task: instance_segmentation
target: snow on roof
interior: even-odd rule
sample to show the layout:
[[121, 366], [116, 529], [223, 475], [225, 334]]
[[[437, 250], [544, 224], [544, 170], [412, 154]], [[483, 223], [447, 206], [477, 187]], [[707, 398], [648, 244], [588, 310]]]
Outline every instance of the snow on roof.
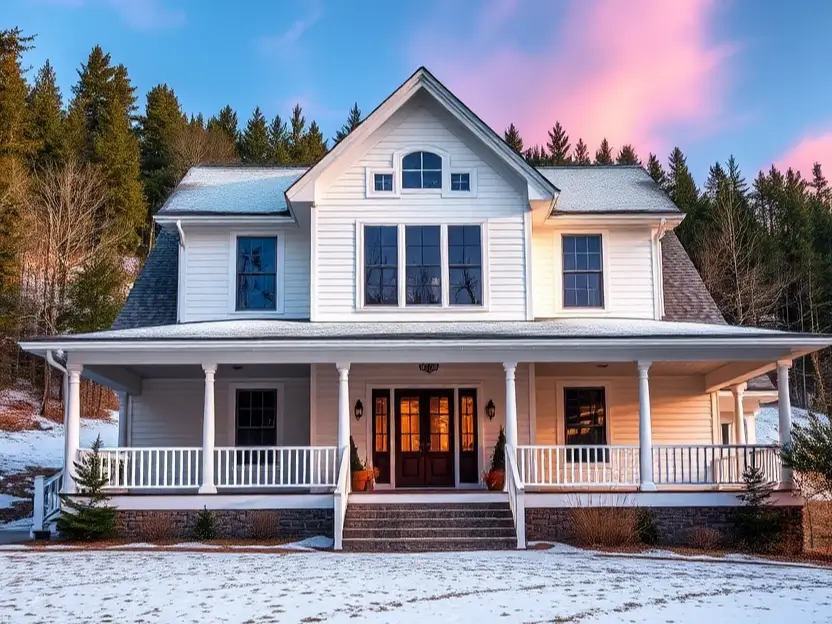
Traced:
[[653, 180], [644, 168], [638, 166], [611, 165], [613, 166], [580, 166], [542, 167], [538, 170], [561, 191], [560, 195], [555, 206], [554, 213], [593, 213], [598, 212], [621, 213], [675, 213], [681, 211]]
[[[443, 339], [577, 338], [584, 339], [602, 338], [667, 337], [774, 337], [788, 335], [778, 331], [726, 325], [712, 325], [700, 323], [672, 322], [641, 319], [576, 319], [543, 321], [467, 322], [421, 322], [315, 323], [307, 321], [269, 320], [239, 320], [199, 322], [106, 331], [59, 337], [71, 340], [169, 340], [192, 339], [369, 339], [373, 340], [386, 338], [416, 339], [424, 337]], [[35, 340], [53, 340], [57, 337], [49, 337]]]
[[259, 215], [288, 213], [285, 198], [285, 191], [305, 172], [306, 168], [259, 167], [240, 166], [198, 166], [190, 169], [160, 210], [159, 214], [208, 215], [224, 214]]

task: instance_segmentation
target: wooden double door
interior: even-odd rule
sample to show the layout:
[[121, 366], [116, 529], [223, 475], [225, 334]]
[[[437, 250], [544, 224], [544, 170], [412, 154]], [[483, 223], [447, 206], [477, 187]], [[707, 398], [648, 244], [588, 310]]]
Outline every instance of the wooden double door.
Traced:
[[[398, 389], [394, 391], [395, 443], [395, 457], [396, 487], [454, 487], [456, 483], [455, 465], [457, 433], [463, 443], [460, 449], [460, 481], [477, 483], [475, 391], [458, 390], [459, 405], [455, 407], [455, 394], [453, 389], [420, 389], [416, 390]], [[457, 411], [461, 417], [457, 421]]]

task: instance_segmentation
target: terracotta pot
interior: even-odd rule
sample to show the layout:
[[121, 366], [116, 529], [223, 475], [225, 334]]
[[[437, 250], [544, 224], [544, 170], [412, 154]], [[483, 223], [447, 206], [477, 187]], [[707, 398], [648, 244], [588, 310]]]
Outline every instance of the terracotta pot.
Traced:
[[505, 481], [505, 471], [493, 470], [484, 475], [484, 479], [488, 489], [494, 491], [503, 490]]
[[373, 470], [362, 470], [360, 471], [353, 471], [351, 474], [351, 486], [353, 492], [359, 492], [373, 489], [372, 484]]

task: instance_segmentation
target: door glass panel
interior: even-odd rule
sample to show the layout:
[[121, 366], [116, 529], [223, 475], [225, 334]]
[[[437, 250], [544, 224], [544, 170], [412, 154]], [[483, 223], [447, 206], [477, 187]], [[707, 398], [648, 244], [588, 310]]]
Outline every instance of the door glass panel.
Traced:
[[402, 397], [400, 401], [400, 440], [402, 452], [418, 452], [420, 448], [419, 396], [414, 397]]
[[449, 410], [450, 402], [448, 397], [443, 397], [431, 396], [429, 408], [430, 422], [430, 439], [431, 445], [430, 450], [435, 452], [438, 451], [445, 452], [450, 450], [450, 414]]
[[463, 396], [461, 399], [461, 451], [468, 452], [474, 451], [474, 420], [475, 416], [474, 411], [474, 400], [473, 396]]
[[374, 402], [374, 416], [375, 424], [374, 431], [375, 433], [374, 448], [376, 452], [388, 452], [388, 397], [384, 396], [377, 396]]

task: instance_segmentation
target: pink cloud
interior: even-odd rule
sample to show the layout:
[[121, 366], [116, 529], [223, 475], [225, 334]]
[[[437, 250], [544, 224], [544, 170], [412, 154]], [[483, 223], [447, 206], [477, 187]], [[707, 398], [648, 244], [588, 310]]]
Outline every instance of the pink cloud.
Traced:
[[815, 136], [805, 137], [789, 149], [782, 157], [777, 159], [775, 163], [777, 167], [783, 170], [791, 168], [801, 172], [804, 178], [810, 178], [814, 162], [820, 162], [822, 166], [827, 168], [827, 176], [832, 163], [832, 130]]
[[[664, 153], [674, 142], [668, 129], [682, 127], [686, 133], [702, 133], [722, 121], [722, 101], [729, 80], [727, 62], [736, 45], [712, 41], [711, 28], [717, 8], [712, 0], [643, 0], [628, 2], [601, 0], [573, 3], [559, 20], [542, 14], [539, 19], [549, 19], [555, 27], [543, 47], [536, 50], [521, 49], [505, 36], [496, 36], [498, 20], [508, 22], [525, 17], [512, 10], [517, 5], [507, 1], [480, 18], [478, 32], [469, 41], [460, 41], [459, 32], [444, 38], [428, 32], [415, 38], [413, 49], [424, 62], [424, 50], [428, 50], [427, 67], [499, 133], [512, 121], [518, 126], [527, 145], [546, 142], [548, 129], [558, 120], [565, 126], [573, 144], [581, 136], [593, 152], [604, 136], [617, 148], [630, 141], [643, 156], [650, 150]], [[551, 8], [542, 4], [541, 14]]]

